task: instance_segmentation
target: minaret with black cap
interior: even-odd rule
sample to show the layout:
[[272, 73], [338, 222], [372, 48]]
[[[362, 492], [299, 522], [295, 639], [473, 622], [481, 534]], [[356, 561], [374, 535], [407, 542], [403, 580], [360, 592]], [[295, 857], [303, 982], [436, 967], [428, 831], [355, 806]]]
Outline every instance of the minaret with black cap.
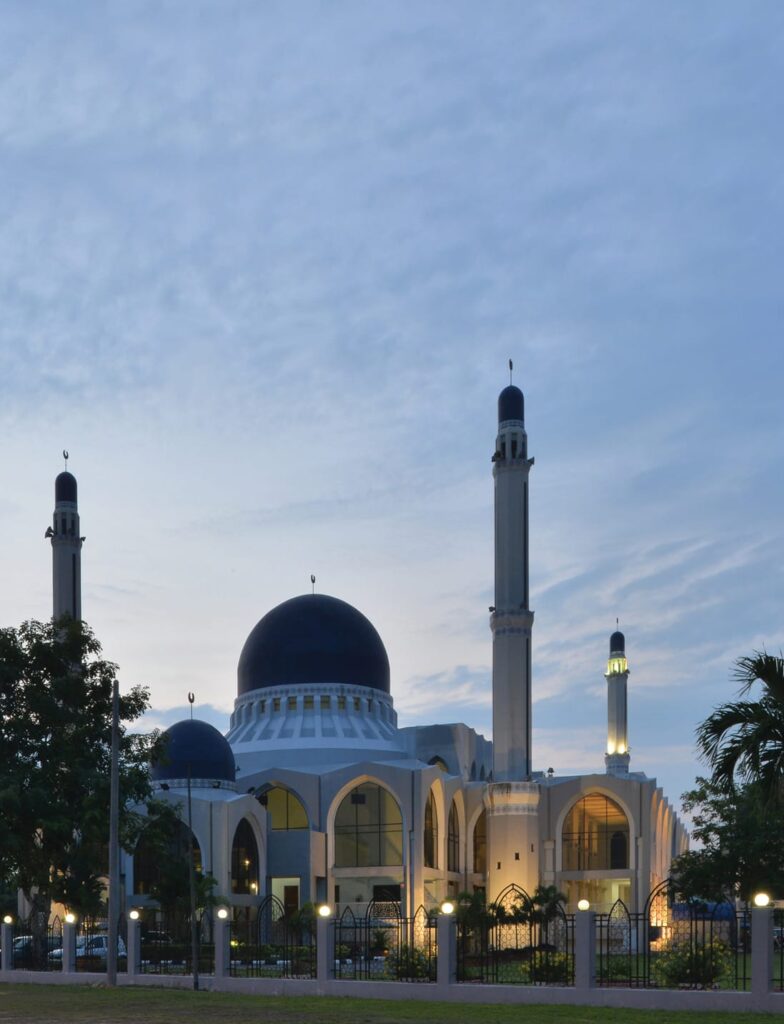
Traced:
[[[80, 536], [80, 525], [77, 502], [77, 480], [66, 468], [55, 479], [55, 504], [52, 527], [46, 530], [46, 536], [51, 538], [53, 553], [53, 616], [56, 620], [67, 614], [77, 620], [81, 619], [81, 549], [84, 538]], [[67, 453], [64, 453], [67, 468]]]
[[498, 398], [498, 433], [492, 459], [495, 497], [495, 604], [491, 611], [490, 623], [493, 640], [492, 694], [493, 698], [493, 777], [484, 794], [488, 826], [488, 897], [494, 899], [511, 883], [533, 893], [539, 881], [539, 831], [538, 826], [539, 784], [531, 779], [531, 635], [534, 616], [529, 603], [528, 478], [534, 460], [529, 458], [524, 419], [524, 399], [522, 391], [510, 382]]
[[627, 701], [627, 686], [629, 671], [625, 650], [625, 636], [617, 628], [610, 638], [609, 656], [605, 678], [607, 682], [608, 712], [607, 745], [605, 757], [606, 770], [609, 775], [626, 775], [629, 771], [630, 758], [628, 744]]
[[524, 780], [531, 776], [531, 634], [534, 615], [529, 606], [529, 541], [528, 490], [529, 472], [535, 460], [528, 458], [527, 439], [524, 423], [524, 396], [519, 388], [510, 383], [500, 394], [498, 401], [498, 432], [493, 460], [495, 503], [495, 602], [490, 621], [493, 639], [493, 781]]

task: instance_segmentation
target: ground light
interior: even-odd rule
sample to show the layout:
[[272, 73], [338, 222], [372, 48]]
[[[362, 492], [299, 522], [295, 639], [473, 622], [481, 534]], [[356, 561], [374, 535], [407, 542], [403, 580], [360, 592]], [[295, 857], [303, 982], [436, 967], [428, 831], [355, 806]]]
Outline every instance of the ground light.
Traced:
[[583, 911], [587, 911], [590, 907], [590, 903], [587, 899], [583, 898], [578, 901], [577, 906], [578, 910]]

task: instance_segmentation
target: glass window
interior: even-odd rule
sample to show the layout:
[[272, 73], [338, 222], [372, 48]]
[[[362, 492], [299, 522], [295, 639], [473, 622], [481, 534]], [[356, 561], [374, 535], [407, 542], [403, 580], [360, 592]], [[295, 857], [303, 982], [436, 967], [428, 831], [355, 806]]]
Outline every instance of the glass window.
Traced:
[[474, 828], [473, 857], [473, 872], [485, 874], [487, 865], [486, 855], [487, 849], [487, 825], [486, 812], [484, 809], [479, 816]]
[[438, 836], [438, 819], [434, 796], [431, 790], [428, 796], [425, 811], [423, 844], [424, 842], [424, 867], [437, 868]]
[[374, 783], [363, 783], [353, 789], [341, 802], [335, 817], [335, 867], [393, 866], [402, 864], [402, 816], [396, 800], [387, 790]]
[[202, 859], [198, 842], [183, 822], [177, 821], [167, 839], [151, 838], [149, 830], [143, 832], [137, 844], [134, 854], [134, 890], [136, 894], [150, 895], [156, 898], [182, 889], [181, 895], [187, 898], [189, 839], [190, 834], [190, 848], [197, 876], [202, 874]]
[[272, 787], [262, 795], [262, 802], [266, 801], [266, 807], [269, 818], [270, 828], [274, 831], [284, 831], [308, 829], [308, 818], [303, 804], [295, 794], [282, 787]]
[[448, 819], [447, 870], [451, 872], [458, 872], [460, 868], [459, 848], [460, 844], [459, 822], [456, 804], [453, 799], [451, 806]]
[[256, 895], [258, 891], [259, 863], [257, 844], [251, 827], [247, 819], [243, 818], [238, 825], [233, 839], [231, 862], [231, 888], [233, 893]]
[[331, 701], [329, 695], [322, 695], [320, 699], [320, 705], [322, 710], [330, 710]]
[[314, 707], [314, 696], [304, 696], [303, 701], [303, 706], [304, 710], [312, 710]]
[[572, 806], [565, 820], [562, 833], [562, 870], [567, 871], [627, 869], [629, 865], [629, 826], [625, 814], [618, 804], [602, 794], [594, 793], [583, 797]]

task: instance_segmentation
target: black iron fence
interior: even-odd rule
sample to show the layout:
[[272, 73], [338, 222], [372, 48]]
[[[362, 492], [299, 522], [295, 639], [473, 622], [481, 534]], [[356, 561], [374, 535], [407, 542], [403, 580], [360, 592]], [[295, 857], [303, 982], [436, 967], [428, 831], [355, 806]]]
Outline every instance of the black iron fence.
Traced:
[[608, 913], [596, 916], [596, 984], [603, 987], [642, 987], [746, 990], [750, 988], [751, 966], [750, 915], [729, 903], [677, 903], [672, 900], [668, 882], [664, 882], [651, 893], [642, 912], [630, 913], [623, 901], [618, 900]]
[[62, 969], [63, 924], [59, 916], [49, 920], [43, 915], [32, 915], [25, 919], [18, 919], [14, 922], [13, 933], [13, 967], [17, 970], [57, 971]]
[[271, 894], [264, 899], [258, 908], [244, 908], [236, 911], [231, 924], [230, 945], [230, 975], [236, 977], [263, 977], [316, 978], [316, 921], [312, 907], [288, 914], [281, 901]]
[[525, 891], [515, 886], [509, 886], [494, 903], [486, 907], [480, 904], [458, 907], [457, 934], [457, 978], [459, 982], [548, 985], [574, 985], [574, 916], [565, 913], [561, 902], [534, 903]]
[[776, 909], [773, 915], [773, 987], [775, 991], [784, 991], [784, 910]]
[[348, 907], [334, 923], [335, 953], [334, 976], [341, 979], [434, 982], [436, 978], [437, 954], [437, 914], [421, 905], [412, 918], [401, 917], [398, 902], [370, 902], [364, 916], [357, 917]]
[[[188, 913], [167, 913], [159, 911], [147, 911], [143, 916], [140, 927], [140, 973], [146, 974], [186, 975], [194, 972], [191, 919]], [[214, 967], [213, 921], [211, 912], [206, 911], [197, 913], [197, 965], [199, 974], [212, 974]]]

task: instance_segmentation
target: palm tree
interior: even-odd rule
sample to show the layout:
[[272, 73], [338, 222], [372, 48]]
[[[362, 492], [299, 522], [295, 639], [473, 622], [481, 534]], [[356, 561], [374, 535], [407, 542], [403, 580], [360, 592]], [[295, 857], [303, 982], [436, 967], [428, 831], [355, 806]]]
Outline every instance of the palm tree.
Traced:
[[714, 783], [725, 790], [733, 790], [736, 780], [745, 783], [758, 783], [769, 799], [778, 801], [784, 798], [784, 658], [770, 655], [763, 651], [737, 659], [733, 676], [740, 685], [739, 696], [744, 697], [759, 681], [764, 689], [759, 700], [740, 700], [719, 706], [697, 729], [697, 742], [701, 753], [711, 766]]

